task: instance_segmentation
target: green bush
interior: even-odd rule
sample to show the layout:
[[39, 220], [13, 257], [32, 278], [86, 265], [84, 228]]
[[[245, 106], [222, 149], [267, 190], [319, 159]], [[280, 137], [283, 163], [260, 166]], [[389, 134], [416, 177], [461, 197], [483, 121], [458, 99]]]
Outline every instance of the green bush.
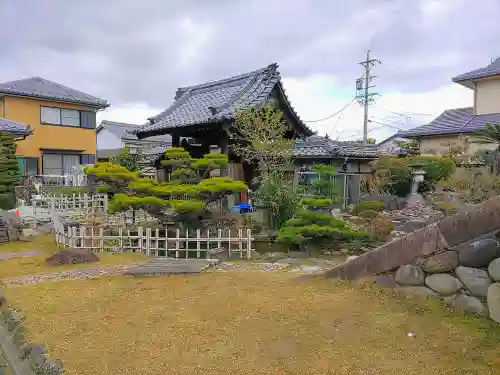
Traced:
[[304, 250], [312, 250], [326, 246], [330, 247], [336, 244], [345, 243], [356, 240], [365, 240], [369, 238], [368, 233], [352, 230], [347, 227], [346, 223], [342, 220], [336, 219], [327, 214], [320, 214], [309, 212], [301, 212], [296, 218], [288, 220], [278, 233], [277, 242], [286, 244]]
[[357, 215], [362, 212], [364, 211], [371, 210], [378, 212], [379, 212], [383, 211], [384, 207], [385, 207], [383, 202], [373, 201], [361, 201], [361, 202], [355, 205], [352, 209], [352, 214]]
[[309, 197], [307, 198], [303, 198], [301, 201], [301, 205], [305, 206], [309, 209], [315, 210], [320, 209], [327, 209], [332, 207], [334, 203], [332, 198], [317, 198]]
[[358, 216], [363, 217], [361, 218], [373, 219], [379, 216], [380, 215], [378, 211], [371, 209], [367, 209], [369, 210], [366, 210], [359, 212]]
[[15, 208], [16, 204], [16, 200], [14, 194], [12, 193], [3, 193], [5, 194], [0, 194], [0, 209], [5, 210], [9, 210]]
[[375, 176], [381, 190], [385, 192], [403, 197], [407, 196], [410, 192], [413, 178], [412, 171], [412, 164], [422, 164], [421, 168], [425, 173], [425, 180], [420, 187], [420, 191], [426, 191], [433, 190], [438, 182], [449, 178], [455, 172], [456, 166], [455, 161], [449, 157], [427, 156], [418, 156], [403, 158], [385, 156], [379, 158], [375, 165]]

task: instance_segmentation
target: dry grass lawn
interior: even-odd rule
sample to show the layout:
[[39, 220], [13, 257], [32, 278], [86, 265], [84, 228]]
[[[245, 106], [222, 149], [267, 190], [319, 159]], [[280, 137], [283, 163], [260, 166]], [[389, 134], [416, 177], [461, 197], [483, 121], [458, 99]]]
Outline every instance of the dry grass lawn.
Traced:
[[[64, 360], [67, 375], [124, 375], [261, 374], [414, 375], [480, 375], [500, 374], [500, 328], [487, 321], [448, 311], [436, 302], [410, 298], [367, 284], [338, 283], [323, 278], [299, 279], [291, 273], [232, 272], [204, 274], [188, 277], [181, 276], [146, 278], [119, 276], [96, 279], [49, 282], [6, 289], [8, 301], [23, 310], [31, 339], [46, 343], [52, 356]], [[407, 332], [415, 332], [417, 337], [408, 337]]]
[[136, 253], [96, 253], [101, 261], [93, 263], [68, 265], [54, 266], [50, 266], [46, 265], [45, 260], [54, 253], [60, 250], [55, 244], [52, 234], [51, 235], [38, 236], [33, 238], [32, 242], [20, 242], [4, 244], [0, 245], [0, 252], [20, 252], [30, 250], [43, 250], [43, 254], [26, 257], [21, 257], [4, 260], [0, 260], [0, 280], [21, 276], [30, 275], [46, 274], [71, 270], [87, 268], [96, 268], [139, 263], [147, 260], [143, 255]]

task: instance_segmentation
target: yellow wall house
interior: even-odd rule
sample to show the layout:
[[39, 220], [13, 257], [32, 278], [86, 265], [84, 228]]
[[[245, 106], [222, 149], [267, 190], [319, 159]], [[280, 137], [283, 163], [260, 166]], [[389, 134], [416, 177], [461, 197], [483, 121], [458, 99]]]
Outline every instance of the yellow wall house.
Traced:
[[485, 128], [485, 124], [500, 124], [500, 58], [498, 58], [485, 67], [462, 74], [452, 79], [452, 81], [474, 90], [474, 98], [473, 107], [450, 109], [444, 112], [429, 124], [398, 133], [402, 137], [420, 140], [420, 155], [441, 155], [449, 150], [451, 146], [462, 146], [464, 138], [468, 138], [468, 155], [481, 150], [491, 150], [497, 148], [498, 144], [484, 144], [475, 142], [474, 133]]
[[95, 163], [96, 147], [96, 112], [109, 106], [106, 101], [48, 80], [38, 77], [34, 77], [10, 82], [0, 83], [0, 131], [3, 123], [5, 129], [9, 126], [25, 130], [17, 144], [17, 154], [20, 160], [21, 173], [25, 176], [42, 175], [62, 176], [68, 173], [74, 165]]

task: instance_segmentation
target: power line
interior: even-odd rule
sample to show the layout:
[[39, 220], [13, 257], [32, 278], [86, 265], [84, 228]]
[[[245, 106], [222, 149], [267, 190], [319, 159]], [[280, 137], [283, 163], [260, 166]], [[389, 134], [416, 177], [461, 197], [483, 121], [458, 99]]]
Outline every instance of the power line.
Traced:
[[395, 114], [401, 116], [405, 117], [413, 115], [416, 116], [436, 116], [435, 114], [431, 114], [408, 112], [403, 112], [401, 113], [393, 111], [380, 108], [377, 108], [377, 109]]
[[370, 58], [370, 50], [367, 50], [366, 59], [360, 63], [364, 68], [364, 75], [356, 80], [356, 87], [357, 93], [356, 97], [360, 104], [364, 106], [364, 113], [363, 136], [363, 144], [367, 145], [368, 123], [368, 112], [369, 104], [374, 101], [374, 97], [380, 94], [376, 93], [370, 93], [368, 89], [376, 87], [373, 85], [370, 86], [372, 79], [376, 77], [371, 75], [371, 68], [375, 66], [376, 63], [382, 63], [378, 60]]
[[356, 97], [354, 97], [341, 109], [333, 114], [328, 116], [327, 117], [315, 120], [305, 120], [302, 122], [306, 122], [311, 123], [323, 121], [331, 118], [337, 115], [345, 110], [351, 104], [356, 100]]
[[386, 127], [391, 128], [402, 131], [406, 130], [399, 127], [397, 127], [393, 125], [383, 123], [373, 120], [368, 120], [368, 122], [373, 123], [379, 124]]

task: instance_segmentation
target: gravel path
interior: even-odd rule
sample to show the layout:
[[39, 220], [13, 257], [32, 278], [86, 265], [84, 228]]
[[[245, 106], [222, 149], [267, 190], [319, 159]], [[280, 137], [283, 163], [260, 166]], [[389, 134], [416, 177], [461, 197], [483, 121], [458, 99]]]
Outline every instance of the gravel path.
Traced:
[[38, 250], [25, 250], [27, 251], [17, 252], [0, 252], [0, 260], [4, 260], [21, 257], [28, 257], [41, 254], [45, 252]]
[[34, 284], [40, 282], [52, 280], [75, 279], [91, 278], [110, 275], [122, 274], [134, 265], [122, 265], [118, 266], [97, 268], [91, 268], [74, 270], [54, 273], [37, 275], [31, 275], [18, 277], [6, 280], [5, 283], [12, 286], [19, 285]]

